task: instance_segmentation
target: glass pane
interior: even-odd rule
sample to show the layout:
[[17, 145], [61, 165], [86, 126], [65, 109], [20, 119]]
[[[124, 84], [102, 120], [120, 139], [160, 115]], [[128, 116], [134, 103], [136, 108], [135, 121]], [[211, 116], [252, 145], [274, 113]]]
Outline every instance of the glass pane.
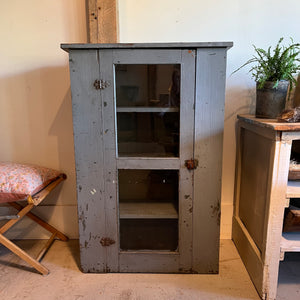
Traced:
[[117, 126], [118, 156], [127, 156], [131, 157], [133, 156], [168, 157], [179, 157], [179, 112], [166, 113], [162, 112], [161, 113], [147, 112], [117, 112]]
[[156, 250], [177, 251], [178, 245], [178, 220], [174, 219], [120, 219], [120, 249], [124, 251], [133, 250]]
[[178, 200], [178, 170], [141, 170], [123, 169], [119, 169], [118, 172], [119, 194], [119, 198], [120, 202], [133, 202], [142, 201], [163, 202], [171, 202], [175, 204]]
[[115, 65], [116, 89], [116, 101], [117, 107], [175, 107], [179, 107], [180, 103], [180, 64], [172, 65], [150, 65], [121, 64]]
[[118, 170], [119, 188], [120, 244], [121, 250], [163, 250], [176, 251], [178, 246], [178, 170]]

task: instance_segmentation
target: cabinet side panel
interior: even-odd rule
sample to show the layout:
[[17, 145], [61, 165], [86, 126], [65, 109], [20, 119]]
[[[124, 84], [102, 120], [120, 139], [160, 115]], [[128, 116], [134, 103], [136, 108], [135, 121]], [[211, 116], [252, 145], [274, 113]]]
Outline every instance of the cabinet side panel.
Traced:
[[251, 131], [245, 131], [242, 138], [243, 148], [241, 158], [241, 172], [240, 189], [239, 216], [251, 236], [260, 250], [262, 252], [263, 244], [263, 239], [266, 211], [266, 206], [268, 194], [269, 160], [272, 145], [272, 141]]
[[203, 273], [217, 273], [219, 264], [219, 249], [220, 215], [222, 156], [224, 121], [225, 75], [226, 77], [226, 49], [197, 49], [196, 77], [196, 93], [195, 116], [195, 133], [194, 137], [195, 147], [195, 157], [199, 162], [199, 166], [194, 172], [194, 193], [193, 216], [193, 269], [198, 272]]
[[101, 113], [102, 107], [100, 101], [100, 92], [94, 88], [93, 84], [95, 80], [99, 78], [99, 64], [97, 50], [70, 50], [70, 69], [72, 100], [73, 123], [74, 135], [77, 189], [78, 212], [79, 224], [80, 245], [81, 267], [84, 272], [101, 272], [105, 271], [105, 252], [100, 243], [101, 238], [105, 235], [104, 203], [103, 162], [103, 154], [104, 150], [100, 138], [100, 133], [102, 130], [102, 124]]

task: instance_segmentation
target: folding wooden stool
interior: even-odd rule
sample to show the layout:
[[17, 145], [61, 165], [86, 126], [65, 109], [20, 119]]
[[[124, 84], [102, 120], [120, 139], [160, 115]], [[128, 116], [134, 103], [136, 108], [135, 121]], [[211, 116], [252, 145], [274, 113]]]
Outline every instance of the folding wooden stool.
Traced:
[[[4, 220], [8, 219], [9, 221], [0, 227], [0, 243], [9, 249], [33, 267], [43, 275], [47, 275], [50, 271], [39, 262], [43, 257], [52, 244], [56, 237], [63, 241], [67, 241], [68, 237], [46, 222], [41, 219], [30, 211], [36, 206], [40, 204], [55, 187], [61, 182], [66, 179], [66, 175], [57, 171], [51, 169], [33, 165], [12, 163], [0, 162], [0, 203], [6, 203], [19, 211], [17, 215], [9, 216], [0, 216], [0, 220]], [[22, 219], [25, 215], [38, 224], [53, 234], [51, 236], [36, 258], [32, 257], [19, 247], [3, 235], [5, 232]], [[18, 203], [20, 201], [27, 201], [26, 205], [22, 205]]]

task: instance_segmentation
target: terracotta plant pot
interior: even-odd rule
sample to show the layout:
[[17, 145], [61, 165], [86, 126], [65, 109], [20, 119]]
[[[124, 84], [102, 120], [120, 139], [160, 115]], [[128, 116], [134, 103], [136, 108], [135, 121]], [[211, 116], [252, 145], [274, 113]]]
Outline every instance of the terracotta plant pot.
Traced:
[[280, 113], [285, 109], [286, 100], [289, 83], [288, 81], [280, 81], [277, 87], [273, 88], [275, 82], [267, 81], [263, 88], [258, 88], [258, 83], [256, 90], [256, 118], [268, 118], [272, 119], [277, 118]]

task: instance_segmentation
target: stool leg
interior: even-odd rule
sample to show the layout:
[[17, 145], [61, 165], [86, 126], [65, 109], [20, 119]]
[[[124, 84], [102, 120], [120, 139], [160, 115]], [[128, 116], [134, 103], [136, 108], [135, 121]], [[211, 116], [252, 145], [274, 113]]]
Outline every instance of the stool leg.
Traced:
[[42, 274], [45, 275], [49, 274], [49, 270], [41, 264], [36, 260], [34, 259], [24, 251], [1, 234], [0, 235], [0, 243], [2, 244], [18, 256], [29, 264]]
[[46, 253], [54, 241], [56, 234], [57, 233], [53, 233], [49, 239], [46, 244], [42, 249], [38, 255], [36, 259], [38, 261], [40, 261]]

